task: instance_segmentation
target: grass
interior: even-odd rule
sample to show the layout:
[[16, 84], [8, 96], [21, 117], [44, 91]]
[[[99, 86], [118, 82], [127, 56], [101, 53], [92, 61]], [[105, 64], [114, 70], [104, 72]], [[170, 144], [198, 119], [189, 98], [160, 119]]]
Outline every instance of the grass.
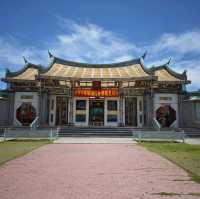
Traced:
[[46, 140], [13, 140], [11, 141], [0, 142], [0, 166], [6, 162], [15, 158], [22, 156], [35, 149], [46, 144], [52, 143], [50, 141]]
[[193, 145], [178, 143], [157, 143], [143, 142], [139, 144], [141, 145], [149, 150], [158, 154], [175, 163], [179, 166], [186, 170], [194, 181], [200, 183], [200, 145]]

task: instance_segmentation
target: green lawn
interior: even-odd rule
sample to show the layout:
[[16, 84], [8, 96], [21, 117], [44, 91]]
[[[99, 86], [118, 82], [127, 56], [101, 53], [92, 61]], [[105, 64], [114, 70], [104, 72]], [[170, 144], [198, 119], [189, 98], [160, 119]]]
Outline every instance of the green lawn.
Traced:
[[199, 183], [200, 183], [200, 145], [193, 145], [177, 143], [155, 143], [143, 142], [139, 145], [145, 146], [144, 147], [151, 151], [156, 153], [170, 160], [178, 165], [187, 171], [193, 180]]
[[14, 141], [10, 141], [0, 142], [0, 165], [1, 165], [6, 162], [12, 159], [16, 158], [20, 156], [22, 156], [27, 153], [45, 144], [51, 143], [49, 142], [51, 141], [44, 140], [32, 141], [34, 140], [20, 141], [22, 140], [16, 141], [16, 140]]

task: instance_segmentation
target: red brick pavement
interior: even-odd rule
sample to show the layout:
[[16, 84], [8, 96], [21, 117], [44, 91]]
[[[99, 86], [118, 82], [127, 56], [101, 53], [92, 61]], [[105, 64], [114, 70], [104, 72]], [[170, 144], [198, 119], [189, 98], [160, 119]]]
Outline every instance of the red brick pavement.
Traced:
[[[189, 178], [184, 171], [168, 161], [136, 145], [126, 144], [54, 144], [44, 146], [34, 151], [23, 157], [11, 161], [7, 163], [0, 168], [0, 199], [131, 199], [172, 198], [171, 196], [161, 197], [155, 193], [166, 192], [171, 192], [187, 194], [191, 192], [200, 192], [200, 185], [188, 180]], [[194, 199], [200, 197], [194, 196], [182, 195], [181, 199], [186, 199], [190, 198]], [[179, 196], [173, 196], [174, 199], [179, 198]]]

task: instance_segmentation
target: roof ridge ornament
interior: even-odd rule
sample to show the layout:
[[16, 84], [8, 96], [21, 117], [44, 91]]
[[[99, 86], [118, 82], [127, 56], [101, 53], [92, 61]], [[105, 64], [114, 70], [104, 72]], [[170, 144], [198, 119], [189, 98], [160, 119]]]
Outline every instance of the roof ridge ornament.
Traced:
[[51, 53], [49, 49], [48, 52], [50, 58], [54, 57], [52, 53]]
[[142, 56], [141, 56], [143, 60], [146, 58], [147, 54], [147, 49]]
[[10, 71], [8, 67], [5, 67], [5, 71], [6, 73], [10, 73]]
[[171, 58], [169, 58], [168, 62], [165, 64], [168, 65], [171, 63]]
[[187, 78], [187, 70], [185, 69], [182, 74], [183, 75], [186, 80]]
[[29, 63], [25, 57], [24, 55], [23, 57], [25, 64], [28, 64]]

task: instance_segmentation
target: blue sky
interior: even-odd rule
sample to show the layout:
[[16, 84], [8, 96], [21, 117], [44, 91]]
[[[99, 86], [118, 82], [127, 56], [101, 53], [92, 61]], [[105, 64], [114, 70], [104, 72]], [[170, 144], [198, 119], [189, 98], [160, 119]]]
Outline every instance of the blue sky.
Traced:
[[172, 58], [171, 67], [178, 72], [183, 72], [186, 68], [188, 72], [188, 77], [193, 83], [188, 88], [191, 90], [200, 89], [200, 83], [199, 75], [200, 65], [200, 25], [199, 21], [200, 17], [200, 1], [196, 0], [136, 0], [126, 0], [122, 1], [114, 0], [82, 0], [64, 0], [54, 1], [46, 0], [38, 1], [22, 0], [18, 1], [4, 0], [0, 0], [0, 76], [4, 75], [5, 68], [16, 71], [24, 65], [22, 56], [25, 56], [30, 62], [47, 66], [50, 61], [46, 50], [50, 49], [55, 56], [71, 60], [94, 63], [104, 63], [121, 61], [131, 59], [142, 55], [147, 49], [148, 53], [145, 62], [147, 67], [164, 63], [171, 57]]

